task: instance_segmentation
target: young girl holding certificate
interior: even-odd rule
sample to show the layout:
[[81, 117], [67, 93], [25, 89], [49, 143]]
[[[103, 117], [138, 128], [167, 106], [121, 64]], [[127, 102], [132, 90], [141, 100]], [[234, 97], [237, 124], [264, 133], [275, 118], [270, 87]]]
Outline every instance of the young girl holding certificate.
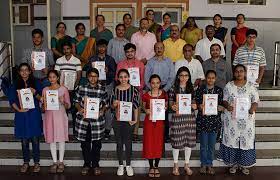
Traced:
[[161, 84], [161, 80], [159, 76], [156, 74], [154, 74], [150, 77], [149, 82], [151, 87], [151, 91], [148, 92], [143, 95], [142, 99], [146, 114], [144, 122], [143, 143], [143, 157], [149, 160], [150, 169], [149, 172], [149, 177], [160, 177], [160, 173], [158, 167], [160, 159], [162, 156], [163, 149], [164, 143], [164, 119], [158, 120], [154, 120], [150, 119], [151, 112], [152, 113], [156, 113], [158, 112], [153, 112], [150, 108], [152, 98], [153, 99], [164, 99], [165, 103], [161, 110], [163, 113], [163, 117], [165, 117], [165, 111], [167, 104], [167, 95], [164, 91], [160, 89]]
[[234, 80], [230, 82], [225, 86], [223, 99], [225, 108], [226, 108], [223, 117], [223, 136], [218, 156], [218, 159], [223, 161], [226, 165], [230, 166], [229, 172], [232, 174], [236, 173], [237, 169], [241, 169], [243, 174], [248, 175], [249, 173], [249, 168], [255, 165], [256, 161], [255, 138], [255, 112], [257, 108], [259, 100], [259, 95], [257, 90], [254, 85], [246, 80], [246, 69], [244, 65], [237, 64], [234, 68]]
[[171, 107], [174, 112], [178, 112], [173, 114], [170, 123], [170, 132], [171, 144], [173, 149], [173, 153], [174, 165], [172, 174], [176, 176], [180, 175], [179, 171], [178, 158], [180, 149], [184, 149], [185, 157], [185, 162], [184, 169], [187, 175], [192, 175], [192, 171], [189, 166], [189, 164], [191, 153], [191, 148], [195, 147], [196, 143], [196, 126], [194, 110], [197, 108], [192, 96], [188, 103], [191, 109], [189, 113], [179, 114], [180, 110], [178, 99], [178, 95], [185, 94], [191, 94], [193, 97], [194, 90], [193, 86], [191, 82], [191, 75], [189, 69], [183, 65], [177, 72], [176, 76], [175, 83], [171, 90], [170, 89], [169, 98]]
[[[221, 112], [223, 108], [221, 107], [222, 103], [223, 93], [222, 89], [219, 87], [214, 85], [216, 80], [216, 72], [212, 70], [208, 70], [206, 73], [206, 85], [203, 85], [198, 88], [195, 94], [196, 103], [198, 104], [197, 125], [197, 133], [200, 139], [200, 158], [201, 164], [200, 173], [214, 175], [215, 173], [213, 167], [213, 160], [215, 149], [216, 140], [217, 134], [220, 130], [221, 126]], [[212, 97], [217, 97], [217, 99], [214, 98], [218, 106], [212, 109], [217, 110], [217, 111], [213, 113], [214, 115], [207, 115], [207, 111], [205, 109], [210, 107], [207, 107], [207, 103], [203, 103], [206, 93], [207, 95], [211, 94], [218, 95]]]
[[[59, 84], [59, 73], [55, 70], [50, 70], [47, 76], [49, 81], [51, 85], [43, 89], [43, 96], [42, 100], [44, 104], [45, 110], [45, 117], [43, 122], [43, 126], [45, 141], [50, 144], [50, 149], [53, 161], [53, 165], [50, 166], [49, 173], [60, 173], [64, 172], [64, 163], [63, 163], [65, 148], [65, 142], [69, 140], [68, 135], [68, 118], [66, 113], [66, 109], [69, 109], [71, 106], [69, 94], [67, 88]], [[59, 164], [57, 161], [57, 144], [58, 142], [59, 150]]]
[[[15, 119], [14, 117], [15, 125], [15, 137], [21, 140], [24, 164], [21, 166], [20, 171], [22, 173], [26, 173], [29, 168], [30, 154], [29, 143], [32, 142], [32, 148], [34, 164], [33, 172], [38, 173], [40, 170], [40, 164], [39, 166], [40, 156], [39, 139], [42, 134], [42, 119], [39, 104], [40, 95], [42, 90], [41, 84], [33, 78], [31, 67], [27, 63], [23, 63], [19, 65], [18, 74], [18, 79], [10, 89], [8, 93], [9, 102], [12, 107], [15, 111]], [[34, 102], [34, 108], [30, 109], [26, 109], [22, 108], [20, 104], [23, 104], [23, 99], [19, 98], [17, 91], [23, 89], [28, 89], [32, 91]]]
[[[134, 128], [137, 121], [139, 105], [139, 90], [135, 87], [129, 84], [129, 78], [130, 78], [128, 70], [124, 69], [120, 69], [117, 74], [118, 84], [114, 90], [112, 97], [111, 96], [112, 107], [115, 111], [114, 116], [113, 127], [116, 140], [117, 144], [117, 155], [119, 162], [119, 166], [117, 171], [117, 175], [121, 177], [124, 173], [123, 158], [123, 145], [125, 145], [126, 165], [126, 172], [128, 176], [133, 176], [134, 174], [133, 170], [131, 166], [132, 143], [133, 133]], [[121, 104], [125, 104], [129, 105], [130, 102], [132, 106], [130, 110], [126, 108], [125, 112], [122, 112], [121, 109], [125, 109], [125, 107], [121, 108]], [[131, 114], [130, 118], [125, 118], [124, 114]]]
[[80, 85], [76, 91], [76, 95], [74, 99], [75, 105], [78, 110], [76, 122], [76, 127], [77, 131], [76, 138], [81, 141], [81, 145], [84, 163], [81, 174], [86, 176], [92, 167], [95, 175], [100, 175], [101, 171], [99, 167], [100, 154], [101, 146], [102, 148], [101, 140], [104, 136], [104, 130], [105, 119], [104, 115], [107, 103], [107, 94], [104, 86], [99, 83], [99, 71], [94, 68], [89, 68], [86, 74], [88, 81], [87, 85]]

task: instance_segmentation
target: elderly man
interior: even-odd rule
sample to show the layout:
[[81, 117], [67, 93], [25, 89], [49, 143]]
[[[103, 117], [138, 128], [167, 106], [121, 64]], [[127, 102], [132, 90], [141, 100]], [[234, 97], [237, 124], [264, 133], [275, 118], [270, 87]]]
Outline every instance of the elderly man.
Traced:
[[206, 32], [206, 37], [198, 41], [195, 48], [195, 53], [196, 57], [201, 63], [206, 60], [211, 58], [210, 50], [210, 46], [213, 44], [219, 44], [221, 47], [221, 57], [225, 57], [225, 52], [223, 44], [219, 39], [214, 38], [215, 30], [214, 26], [212, 25], [208, 25], [205, 30]]
[[180, 34], [179, 27], [176, 25], [171, 25], [170, 30], [171, 28], [171, 31], [170, 38], [167, 39], [163, 41], [164, 47], [165, 45], [165, 50], [164, 55], [169, 58], [174, 62], [175, 62], [178, 60], [183, 58], [183, 48], [186, 43], [183, 39], [180, 39]]
[[157, 42], [156, 37], [154, 34], [148, 31], [148, 26], [149, 26], [147, 18], [142, 18], [140, 21], [140, 30], [132, 35], [131, 39], [131, 43], [135, 44], [137, 50], [136, 53], [136, 59], [142, 60], [141, 61], [145, 64], [146, 64], [148, 59], [152, 58], [155, 54], [153, 50], [154, 44]]
[[226, 60], [222, 58], [221, 59], [220, 53], [221, 55], [221, 46], [218, 44], [212, 44], [210, 48], [211, 58], [207, 60], [202, 63], [203, 69], [205, 73], [209, 70], [213, 70], [217, 73], [217, 77], [215, 83], [215, 84], [223, 89], [227, 83], [228, 82], [232, 80], [232, 69], [230, 64], [226, 62]]
[[108, 43], [113, 37], [113, 35], [111, 31], [104, 26], [105, 22], [105, 18], [104, 16], [99, 14], [95, 17], [96, 25], [97, 25], [95, 29], [93, 29], [90, 33], [90, 37], [92, 37], [96, 39], [96, 42], [100, 40], [101, 39], [105, 39]]

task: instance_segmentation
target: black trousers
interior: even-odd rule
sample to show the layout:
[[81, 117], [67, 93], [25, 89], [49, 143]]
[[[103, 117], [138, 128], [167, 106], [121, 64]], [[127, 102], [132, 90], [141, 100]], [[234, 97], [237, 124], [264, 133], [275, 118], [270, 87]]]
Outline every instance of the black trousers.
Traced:
[[82, 152], [84, 160], [84, 167], [92, 167], [94, 168], [99, 167], [100, 155], [100, 151], [102, 147], [101, 139], [99, 140], [97, 140], [91, 141], [91, 127], [89, 123], [87, 130], [86, 139], [86, 141], [82, 141], [81, 144]]

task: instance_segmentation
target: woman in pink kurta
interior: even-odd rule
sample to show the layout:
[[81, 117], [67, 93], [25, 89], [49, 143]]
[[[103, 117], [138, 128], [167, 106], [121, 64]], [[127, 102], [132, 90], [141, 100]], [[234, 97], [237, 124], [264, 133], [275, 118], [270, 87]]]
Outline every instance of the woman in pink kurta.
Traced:
[[[51, 84], [51, 85], [43, 89], [44, 103], [44, 108], [46, 105], [46, 94], [47, 90], [57, 90], [59, 99], [59, 110], [48, 110], [45, 108], [45, 115], [43, 121], [43, 128], [45, 140], [48, 143], [50, 143], [50, 147], [51, 153], [53, 160], [53, 165], [51, 165], [50, 170], [51, 173], [55, 173], [57, 172], [62, 173], [64, 170], [64, 166], [63, 161], [65, 149], [65, 141], [69, 141], [68, 134], [68, 118], [66, 113], [66, 109], [70, 108], [71, 102], [70, 104], [70, 99], [69, 94], [67, 88], [58, 84], [59, 75], [56, 70], [51, 70], [48, 74], [48, 78]], [[57, 155], [56, 142], [59, 146], [59, 164], [57, 161]]]

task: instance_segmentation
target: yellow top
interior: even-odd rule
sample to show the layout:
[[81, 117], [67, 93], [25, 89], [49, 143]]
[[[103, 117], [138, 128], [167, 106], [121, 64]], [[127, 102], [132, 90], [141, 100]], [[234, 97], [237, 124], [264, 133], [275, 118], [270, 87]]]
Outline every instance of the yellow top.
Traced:
[[181, 32], [181, 38], [186, 41], [187, 44], [190, 44], [195, 47], [196, 43], [201, 39], [202, 39], [202, 29], [197, 28], [191, 31], [186, 28], [183, 28]]
[[164, 56], [168, 57], [169, 58], [174, 62], [176, 62], [178, 60], [182, 59], [184, 57], [183, 52], [183, 48], [186, 43], [183, 39], [179, 39], [174, 42], [171, 38], [169, 38], [165, 40], [164, 39], [163, 43], [165, 47]]

